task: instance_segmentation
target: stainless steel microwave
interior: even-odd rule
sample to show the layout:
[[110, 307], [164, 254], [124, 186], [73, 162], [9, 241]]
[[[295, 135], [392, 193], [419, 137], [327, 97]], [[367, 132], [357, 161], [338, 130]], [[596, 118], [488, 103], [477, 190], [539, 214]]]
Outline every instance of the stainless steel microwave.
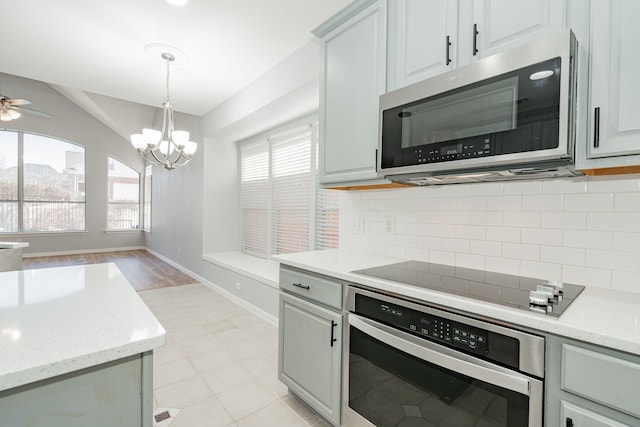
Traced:
[[378, 168], [380, 174], [394, 181], [422, 185], [581, 175], [574, 169], [576, 92], [577, 74], [576, 69], [577, 41], [570, 29], [558, 32], [551, 32], [515, 49], [494, 55], [437, 76], [380, 96]]

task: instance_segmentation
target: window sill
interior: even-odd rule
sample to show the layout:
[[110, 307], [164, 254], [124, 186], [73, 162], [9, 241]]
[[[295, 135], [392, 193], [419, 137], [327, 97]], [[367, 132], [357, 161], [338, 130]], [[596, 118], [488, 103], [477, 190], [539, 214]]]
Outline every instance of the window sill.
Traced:
[[244, 254], [240, 252], [225, 252], [221, 253], [204, 254], [202, 259], [214, 264], [246, 276], [275, 288], [279, 288], [279, 262], [260, 258]]
[[130, 230], [104, 230], [104, 233], [109, 234], [116, 233], [114, 234], [122, 233], [126, 233], [141, 232], [144, 230], [138, 229], [132, 229]]
[[31, 237], [51, 236], [72, 235], [85, 235], [89, 232], [85, 230], [80, 231], [60, 231], [58, 232], [54, 231], [34, 232], [12, 232], [0, 233], [0, 236], [6, 236], [14, 238]]

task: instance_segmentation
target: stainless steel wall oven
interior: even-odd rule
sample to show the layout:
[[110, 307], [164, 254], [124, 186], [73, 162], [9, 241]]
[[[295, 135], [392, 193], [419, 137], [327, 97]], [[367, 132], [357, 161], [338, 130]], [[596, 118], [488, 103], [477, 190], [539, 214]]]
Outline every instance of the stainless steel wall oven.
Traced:
[[404, 298], [350, 285], [347, 290], [343, 370], [343, 424], [351, 427], [370, 426], [386, 427], [397, 426], [452, 426], [459, 427], [476, 426], [541, 427], [543, 417], [544, 338], [536, 335], [454, 313]]

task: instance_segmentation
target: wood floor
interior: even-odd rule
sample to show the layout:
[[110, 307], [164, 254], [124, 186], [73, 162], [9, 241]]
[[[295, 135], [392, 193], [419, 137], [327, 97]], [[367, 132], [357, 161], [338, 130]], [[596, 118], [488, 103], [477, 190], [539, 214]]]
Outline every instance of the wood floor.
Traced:
[[121, 251], [54, 256], [38, 257], [24, 257], [23, 262], [24, 270], [65, 266], [114, 262], [136, 291], [198, 283], [198, 281], [144, 250], [132, 250], [130, 251]]

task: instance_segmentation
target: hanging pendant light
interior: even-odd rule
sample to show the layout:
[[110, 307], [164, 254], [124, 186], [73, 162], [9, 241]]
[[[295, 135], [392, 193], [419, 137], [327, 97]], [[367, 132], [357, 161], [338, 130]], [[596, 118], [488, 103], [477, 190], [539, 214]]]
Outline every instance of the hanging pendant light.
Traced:
[[170, 71], [170, 63], [176, 59], [173, 54], [165, 52], [161, 54], [161, 58], [166, 61], [167, 67], [166, 90], [167, 95], [163, 105], [163, 122], [161, 131], [148, 128], [143, 129], [141, 134], [135, 134], [131, 135], [131, 143], [141, 155], [144, 159], [153, 164], [162, 165], [169, 170], [175, 169], [176, 166], [182, 166], [188, 163], [191, 159], [197, 148], [197, 143], [188, 140], [190, 136], [188, 131], [175, 130], [174, 125], [173, 108], [170, 101], [169, 83]]

